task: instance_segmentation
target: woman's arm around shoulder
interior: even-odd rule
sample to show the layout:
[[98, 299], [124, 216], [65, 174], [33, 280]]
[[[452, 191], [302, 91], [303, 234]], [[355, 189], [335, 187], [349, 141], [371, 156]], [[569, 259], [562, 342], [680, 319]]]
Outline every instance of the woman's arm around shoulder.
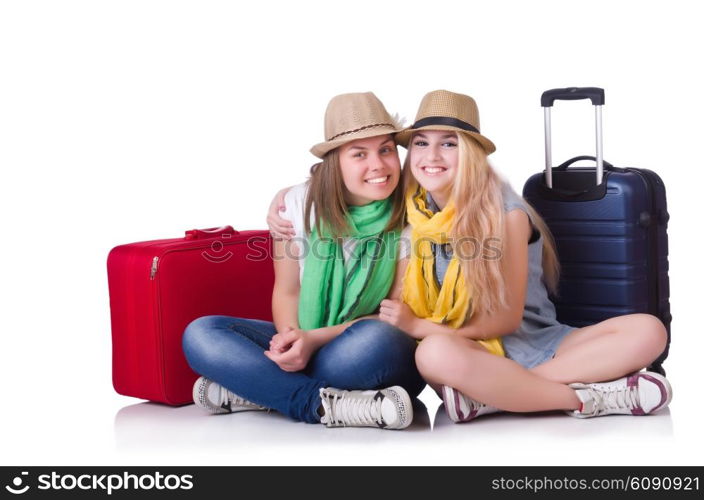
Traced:
[[289, 239], [295, 236], [295, 231], [292, 223], [290, 219], [281, 217], [280, 212], [286, 212], [285, 196], [294, 186], [289, 186], [278, 191], [275, 195], [270, 204], [266, 219], [270, 232], [275, 239]]

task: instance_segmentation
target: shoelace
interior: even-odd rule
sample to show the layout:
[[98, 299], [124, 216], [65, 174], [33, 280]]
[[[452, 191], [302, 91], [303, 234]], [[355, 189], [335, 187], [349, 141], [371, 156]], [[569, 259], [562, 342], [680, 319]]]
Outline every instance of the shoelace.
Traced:
[[383, 426], [383, 419], [381, 413], [381, 403], [384, 397], [376, 398], [365, 395], [351, 395], [347, 392], [340, 395], [336, 393], [324, 392], [324, 397], [323, 401], [327, 419], [334, 424], [338, 424], [343, 426], [350, 425], [363, 425], [374, 424], [379, 426]]
[[245, 406], [250, 407], [255, 407], [256, 405], [247, 400], [244, 399], [227, 390], [224, 386], [219, 386], [219, 399], [218, 406], [227, 405], [229, 401], [229, 407]]
[[632, 410], [640, 405], [637, 387], [627, 387], [615, 389], [603, 389], [592, 392], [597, 403], [596, 407], [598, 416], [609, 411], [607, 410], [620, 410], [624, 409]]

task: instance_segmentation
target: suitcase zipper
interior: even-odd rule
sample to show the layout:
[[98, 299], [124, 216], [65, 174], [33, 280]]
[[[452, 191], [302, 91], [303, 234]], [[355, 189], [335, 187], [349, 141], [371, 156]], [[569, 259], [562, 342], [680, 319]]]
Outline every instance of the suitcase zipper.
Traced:
[[150, 281], [154, 282], [151, 288], [153, 313], [155, 325], [156, 341], [158, 348], [158, 376], [160, 377], [159, 390], [163, 401], [168, 403], [169, 399], [166, 393], [166, 372], [164, 356], [164, 336], [162, 324], [160, 298], [158, 285], [155, 281], [156, 274], [158, 269], [159, 256], [153, 256], [150, 271]]
[[159, 256], [154, 256], [152, 262], [150, 276], [150, 280], [154, 280], [157, 271]]

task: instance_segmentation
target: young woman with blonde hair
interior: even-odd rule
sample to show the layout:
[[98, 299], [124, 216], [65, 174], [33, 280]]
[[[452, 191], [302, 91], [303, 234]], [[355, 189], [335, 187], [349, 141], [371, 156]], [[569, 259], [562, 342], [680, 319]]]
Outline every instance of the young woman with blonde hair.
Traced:
[[413, 125], [397, 135], [397, 143], [408, 147], [405, 169], [406, 208], [410, 228], [403, 232], [412, 240], [412, 256], [400, 260], [397, 274], [404, 276], [401, 298], [382, 300], [379, 317], [420, 341], [415, 360], [422, 375], [442, 396], [448, 416], [455, 422], [465, 422], [500, 409], [515, 412], [563, 410], [578, 418], [612, 414], [644, 415], [668, 406], [672, 392], [668, 381], [659, 374], [640, 371], [658, 357], [665, 347], [667, 336], [663, 324], [654, 316], [639, 314], [616, 317], [588, 327], [575, 328], [559, 323], [548, 295], [558, 281], [559, 265], [550, 233], [540, 216], [495, 173], [486, 157], [496, 149], [493, 143], [481, 133], [476, 103], [470, 96], [439, 90], [425, 94]]

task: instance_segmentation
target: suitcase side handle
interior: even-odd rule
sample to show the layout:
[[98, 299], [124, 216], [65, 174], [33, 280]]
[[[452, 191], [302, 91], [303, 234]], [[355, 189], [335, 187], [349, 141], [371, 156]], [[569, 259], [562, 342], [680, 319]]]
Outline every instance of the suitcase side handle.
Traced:
[[555, 100], [573, 100], [590, 99], [593, 105], [597, 106], [604, 105], [605, 101], [605, 96], [603, 88], [591, 87], [570, 87], [568, 88], [551, 89], [544, 92], [541, 97], [541, 107], [549, 107], [553, 106]]
[[199, 229], [187, 230], [185, 233], [185, 240], [207, 239], [221, 237], [225, 235], [229, 236], [238, 234], [239, 232], [229, 225], [224, 226], [204, 229]]

